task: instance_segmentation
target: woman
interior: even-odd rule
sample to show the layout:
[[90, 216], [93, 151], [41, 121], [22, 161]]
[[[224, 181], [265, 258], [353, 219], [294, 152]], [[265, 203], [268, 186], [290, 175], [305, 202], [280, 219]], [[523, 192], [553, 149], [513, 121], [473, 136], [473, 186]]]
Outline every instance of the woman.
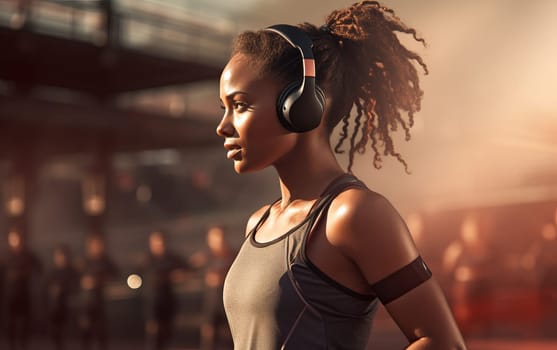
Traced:
[[153, 349], [158, 350], [167, 349], [172, 339], [175, 315], [179, 308], [178, 298], [175, 294], [174, 287], [175, 283], [179, 282], [186, 279], [186, 275], [190, 267], [188, 263], [171, 249], [172, 246], [167, 243], [166, 235], [161, 230], [154, 230], [149, 233], [149, 255], [140, 268], [142, 272], [146, 277], [146, 285], [148, 288], [144, 290], [147, 303], [147, 320], [145, 328], [149, 344], [148, 349]]
[[81, 332], [82, 349], [91, 349], [96, 341], [98, 348], [103, 350], [108, 347], [108, 324], [105, 293], [107, 284], [118, 277], [119, 273], [118, 269], [106, 249], [104, 235], [97, 233], [92, 233], [87, 237], [86, 246], [86, 254], [85, 258], [80, 265], [80, 308], [79, 325]]
[[230, 342], [230, 335], [223, 336], [221, 329], [225, 327], [228, 331], [222, 296], [223, 285], [226, 274], [233, 260], [233, 253], [227, 240], [225, 231], [223, 226], [217, 225], [212, 225], [207, 229], [206, 239], [207, 251], [203, 253], [200, 252], [197, 259], [204, 264], [204, 297], [202, 309], [203, 317], [200, 337], [201, 342], [200, 350], [210, 350], [217, 349], [219, 344]]
[[78, 272], [72, 264], [70, 250], [66, 245], [60, 244], [55, 249], [53, 255], [53, 260], [54, 266], [49, 272], [46, 278], [46, 305], [47, 305], [50, 335], [53, 342], [54, 348], [58, 350], [66, 348], [65, 341], [67, 334], [67, 324], [70, 313], [70, 300], [77, 290], [79, 277]]
[[[408, 349], [465, 349], [465, 345], [441, 291], [416, 249], [404, 222], [385, 198], [369, 189], [351, 174], [354, 153], [363, 153], [367, 144], [372, 148], [375, 167], [380, 167], [381, 153], [394, 156], [407, 165], [395, 150], [390, 133], [399, 125], [408, 133], [422, 96], [415, 61], [426, 71], [421, 58], [400, 44], [394, 32], [410, 33], [418, 41], [414, 30], [405, 26], [391, 10], [371, 1], [365, 1], [331, 13], [321, 28], [306, 23], [299, 27], [279, 25], [261, 31], [241, 33], [235, 41], [231, 57], [221, 76], [219, 93], [225, 113], [217, 129], [237, 173], [245, 173], [273, 166], [278, 173], [281, 196], [277, 201], [258, 210], [248, 220], [245, 241], [225, 280], [224, 303], [236, 349], [366, 349], [374, 313], [380, 300], [410, 342]], [[337, 162], [329, 141], [332, 130], [342, 119], [343, 125], [340, 143], [333, 149], [339, 154], [344, 140], [350, 141], [348, 174]], [[349, 114], [355, 105], [356, 116]]]
[[8, 252], [6, 256], [5, 275], [5, 280], [6, 296], [5, 303], [7, 311], [6, 317], [7, 329], [8, 349], [26, 348], [33, 335], [33, 302], [34, 282], [43, 271], [43, 267], [41, 262], [28, 244], [28, 240], [26, 234], [16, 229], [13, 229], [8, 232]]

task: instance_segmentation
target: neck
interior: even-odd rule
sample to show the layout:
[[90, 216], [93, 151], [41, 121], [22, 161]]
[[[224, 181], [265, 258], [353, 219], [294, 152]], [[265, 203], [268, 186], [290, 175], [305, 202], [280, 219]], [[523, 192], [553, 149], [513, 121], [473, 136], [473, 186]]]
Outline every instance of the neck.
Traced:
[[281, 209], [284, 209], [296, 200], [309, 201], [314, 200], [318, 198], [329, 183], [345, 172], [339, 164], [334, 155], [329, 144], [328, 139], [322, 138], [317, 140], [309, 138], [305, 139], [302, 137], [295, 150], [286, 158], [274, 165], [279, 177], [281, 196]]

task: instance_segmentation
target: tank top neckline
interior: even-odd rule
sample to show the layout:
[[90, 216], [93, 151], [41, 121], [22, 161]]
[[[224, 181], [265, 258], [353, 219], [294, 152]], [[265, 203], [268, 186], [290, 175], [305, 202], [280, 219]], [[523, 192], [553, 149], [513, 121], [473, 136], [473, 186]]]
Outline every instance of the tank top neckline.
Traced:
[[289, 229], [284, 233], [269, 241], [259, 242], [256, 240], [255, 235], [259, 229], [267, 219], [270, 214], [272, 206], [281, 200], [281, 197], [272, 202], [254, 227], [249, 233], [250, 243], [254, 246], [260, 248], [266, 247], [272, 245], [281, 241], [304, 225], [311, 221], [312, 217], [320, 213], [320, 206], [324, 199], [337, 184], [347, 177], [355, 178], [351, 173], [343, 173], [330, 182], [315, 201], [306, 215], [303, 220]]

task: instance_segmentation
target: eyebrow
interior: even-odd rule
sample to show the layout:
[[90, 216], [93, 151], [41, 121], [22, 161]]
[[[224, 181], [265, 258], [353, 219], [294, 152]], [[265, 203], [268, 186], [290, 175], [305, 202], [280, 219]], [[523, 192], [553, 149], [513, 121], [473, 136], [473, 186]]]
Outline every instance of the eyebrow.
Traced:
[[248, 95], [248, 93], [243, 91], [234, 91], [224, 97], [227, 99], [230, 99], [237, 95]]

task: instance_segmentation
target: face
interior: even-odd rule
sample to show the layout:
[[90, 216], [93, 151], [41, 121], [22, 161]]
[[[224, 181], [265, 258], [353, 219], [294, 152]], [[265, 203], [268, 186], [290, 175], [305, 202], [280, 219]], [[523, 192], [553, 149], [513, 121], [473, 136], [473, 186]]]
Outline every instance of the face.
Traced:
[[66, 266], [67, 264], [67, 256], [63, 249], [56, 249], [54, 253], [54, 262], [55, 266], [61, 268]]
[[97, 257], [101, 256], [104, 252], [104, 243], [101, 239], [97, 238], [91, 238], [88, 243], [87, 249], [89, 257]]
[[165, 244], [164, 239], [161, 233], [159, 232], [153, 232], [149, 237], [149, 247], [152, 254], [157, 256], [162, 255], [165, 253]]
[[12, 251], [20, 251], [22, 247], [22, 242], [21, 235], [16, 231], [10, 231], [8, 234], [8, 244]]
[[296, 134], [289, 132], [281, 126], [276, 113], [276, 102], [283, 84], [272, 77], [259, 78], [257, 70], [251, 62], [242, 54], [234, 55], [224, 69], [220, 81], [220, 98], [224, 111], [223, 117], [217, 128], [217, 134], [225, 139], [224, 146], [227, 151], [227, 158], [233, 160], [235, 171], [239, 173], [259, 170], [271, 165], [275, 165], [286, 157], [293, 148], [297, 138]]
[[215, 252], [219, 252], [222, 251], [226, 243], [225, 241], [224, 232], [221, 227], [211, 227], [208, 232], [207, 235], [207, 244], [211, 251]]
[[477, 221], [471, 217], [467, 217], [461, 225], [461, 235], [462, 239], [466, 244], [473, 245], [479, 242], [480, 238], [479, 233], [479, 229]]

